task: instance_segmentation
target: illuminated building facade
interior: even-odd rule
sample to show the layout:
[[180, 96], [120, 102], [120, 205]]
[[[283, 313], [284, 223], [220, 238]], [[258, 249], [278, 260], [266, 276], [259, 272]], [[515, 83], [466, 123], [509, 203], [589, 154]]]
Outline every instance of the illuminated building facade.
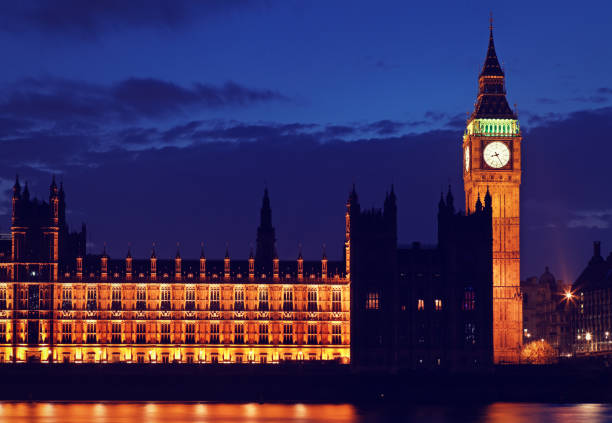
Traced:
[[604, 259], [601, 253], [601, 242], [594, 242], [593, 255], [585, 268], [572, 286], [572, 320], [571, 324], [574, 352], [577, 356], [594, 354], [611, 356], [612, 352], [612, 252]]
[[570, 330], [570, 323], [573, 299], [567, 295], [571, 295], [571, 286], [556, 278], [546, 266], [544, 273], [539, 277], [530, 277], [520, 282], [523, 301], [523, 339], [524, 343], [543, 339], [551, 345], [561, 357], [571, 355], [573, 342]]
[[491, 24], [488, 49], [486, 59], [479, 77], [479, 90], [475, 108], [468, 120], [463, 140], [465, 206], [469, 210], [478, 198], [483, 198], [488, 189], [492, 198], [493, 222], [493, 315], [494, 359], [495, 363], [518, 363], [522, 342], [522, 304], [520, 288], [520, 243], [519, 238], [520, 216], [521, 150], [521, 132], [516, 113], [510, 107], [506, 98], [505, 75], [496, 55]]
[[12, 257], [0, 263], [0, 361], [85, 362], [106, 363], [117, 362], [140, 363], [272, 363], [295, 360], [334, 360], [346, 363], [350, 358], [350, 285], [343, 262], [328, 262], [324, 252], [321, 261], [304, 261], [300, 253], [295, 261], [280, 261], [276, 255], [268, 192], [264, 195], [257, 246], [258, 263], [252, 252], [248, 260], [231, 260], [228, 252], [223, 260], [206, 260], [203, 248], [199, 260], [183, 260], [178, 250], [175, 259], [157, 259], [154, 248], [149, 259], [133, 259], [129, 250], [125, 258], [112, 260], [105, 252], [97, 256], [85, 255], [85, 232], [68, 234], [65, 223], [65, 203], [63, 189], [51, 183], [49, 203], [30, 199], [26, 188], [22, 191], [18, 180], [13, 189], [12, 242]]

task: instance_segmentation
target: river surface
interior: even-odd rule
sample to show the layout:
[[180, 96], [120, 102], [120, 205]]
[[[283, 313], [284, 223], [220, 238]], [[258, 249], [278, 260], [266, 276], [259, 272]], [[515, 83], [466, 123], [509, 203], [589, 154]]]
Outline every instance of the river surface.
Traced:
[[42, 402], [22, 403], [0, 403], [0, 422], [19, 422], [62, 423], [85, 422], [97, 423], [110, 422], [124, 423], [143, 422], [151, 423], [232, 422], [258, 423], [263, 422], [339, 423], [366, 422], [446, 422], [535, 423], [556, 422], [579, 423], [583, 422], [594, 423], [612, 421], [612, 406], [597, 404], [570, 404], [566, 405], [501, 403], [469, 407], [445, 406], [387, 406], [383, 404], [365, 407], [342, 404], [218, 404], [196, 403], [133, 403], [111, 402], [89, 403], [46, 403]]

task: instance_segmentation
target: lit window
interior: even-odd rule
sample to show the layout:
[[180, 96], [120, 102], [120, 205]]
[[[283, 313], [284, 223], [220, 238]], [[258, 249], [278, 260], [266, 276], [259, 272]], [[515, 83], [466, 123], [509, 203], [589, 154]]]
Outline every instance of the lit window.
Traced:
[[159, 341], [163, 344], [167, 344], [171, 343], [171, 336], [170, 331], [171, 333], [171, 327], [170, 323], [161, 323], [161, 341]]
[[475, 303], [476, 299], [475, 297], [475, 293], [472, 287], [466, 287], [464, 290], [464, 297], [462, 305], [462, 309], [465, 311], [471, 311], [475, 310]]
[[288, 287], [283, 289], [283, 311], [293, 311], [293, 292], [291, 287]]
[[288, 345], [293, 344], [293, 328], [292, 323], [285, 323], [283, 326], [283, 344], [284, 344]]
[[317, 325], [315, 324], [308, 324], [308, 338], [307, 340], [309, 345], [315, 345], [318, 343], [317, 340]]
[[187, 344], [191, 344], [195, 343], [195, 323], [186, 323], [185, 328], [185, 341]]
[[63, 323], [62, 326], [62, 343], [72, 343], [72, 324], [70, 323]]
[[236, 323], [234, 326], [234, 343], [237, 344], [243, 344], [244, 342], [244, 324], [242, 323]]
[[88, 322], [86, 326], [87, 330], [87, 335], [86, 333], [87, 339], [87, 343], [97, 343], [96, 327], [96, 323], [92, 322], [89, 323]]
[[308, 311], [318, 311], [317, 295], [317, 291], [316, 288], [309, 288], [308, 291]]
[[465, 343], [468, 345], [472, 345], [476, 344], [476, 327], [475, 323], [471, 322], [467, 322], [469, 323], [465, 323], [464, 332], [465, 330]]
[[170, 286], [166, 285], [165, 285], [161, 287], [161, 300], [160, 309], [163, 310], [170, 310], [171, 308], [171, 295]]
[[439, 311], [443, 310], [442, 309], [442, 300], [440, 299], [435, 299], [434, 302], [434, 310]]
[[[62, 309], [65, 310], [71, 310], [72, 308], [72, 287], [68, 286], [64, 286], [62, 289]], [[1, 289], [0, 291], [0, 299], [1, 297]]]
[[220, 291], [218, 286], [211, 286], [210, 289], [210, 300], [209, 309], [212, 311], [218, 311], [220, 308]]
[[332, 292], [332, 311], [335, 312], [340, 312], [341, 310], [341, 290], [339, 289], [334, 289]]
[[146, 342], [146, 324], [144, 323], [137, 323], [136, 326], [136, 343], [141, 344], [147, 343]]
[[220, 343], [219, 330], [219, 323], [211, 323], [210, 326], [210, 343], [213, 344], [218, 344]]
[[97, 308], [97, 287], [95, 286], [89, 286], [87, 289], [87, 310], [96, 310]]
[[332, 327], [332, 344], [337, 345], [341, 344], [342, 342], [342, 338], [341, 333], [342, 333], [340, 324], [333, 324]]
[[259, 344], [268, 344], [269, 342], [268, 329], [268, 324], [264, 323], [260, 324], [259, 325]]
[[422, 299], [418, 299], [417, 302], [417, 309], [421, 311], [424, 310], [424, 300]]
[[234, 310], [239, 311], [243, 311], [244, 309], [244, 291], [242, 287], [235, 287], [234, 292]]
[[111, 294], [112, 298], [111, 307], [112, 310], [121, 310], [121, 286], [113, 286], [112, 289]]
[[260, 287], [258, 293], [258, 310], [261, 311], [267, 311], [269, 310], [268, 297], [268, 291], [267, 287]]
[[137, 310], [146, 310], [146, 286], [144, 285], [138, 285], [136, 293], [137, 297], [136, 306]]
[[371, 310], [378, 310], [380, 306], [379, 301], [379, 293], [377, 292], [369, 292], [367, 296], [366, 305], [366, 309]]
[[195, 287], [193, 286], [188, 286], [186, 287], [185, 296], [185, 309], [189, 311], [195, 310]]
[[112, 332], [111, 333], [111, 343], [116, 344], [122, 343], [121, 342], [121, 332], [122, 334], [121, 327], [121, 323], [119, 322], [113, 322], [111, 328]]

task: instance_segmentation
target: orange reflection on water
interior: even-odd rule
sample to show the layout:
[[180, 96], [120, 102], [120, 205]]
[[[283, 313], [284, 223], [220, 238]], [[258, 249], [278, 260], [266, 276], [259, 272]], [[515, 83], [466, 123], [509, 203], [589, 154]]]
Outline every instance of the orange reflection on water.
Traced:
[[292, 422], [317, 423], [321, 422], [352, 423], [358, 420], [357, 413], [353, 405], [260, 404], [253, 403], [245, 404], [166, 403], [140, 403], [101, 402], [97, 403], [1, 403], [0, 408], [0, 420], [13, 422], [68, 423], [84, 422], [93, 423], [121, 423], [144, 422], [150, 423], [239, 422], [257, 423], [262, 422]]

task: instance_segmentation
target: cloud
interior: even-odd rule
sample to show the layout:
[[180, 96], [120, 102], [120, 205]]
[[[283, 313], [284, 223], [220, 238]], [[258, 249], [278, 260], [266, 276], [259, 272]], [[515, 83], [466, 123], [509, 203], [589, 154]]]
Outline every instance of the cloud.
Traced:
[[588, 228], [605, 229], [610, 228], [612, 221], [612, 209], [605, 209], [607, 210], [602, 210], [580, 211], [574, 212], [574, 218], [568, 222], [567, 226], [570, 228]]
[[208, 16], [243, 8], [252, 2], [244, 0], [209, 0], [200, 2], [195, 0], [133, 0], [129, 1], [115, 0], [90, 1], [70, 0], [32, 0], [20, 2], [3, 2], [0, 8], [0, 30], [19, 32], [25, 27], [34, 28], [43, 33], [70, 35], [76, 35], [90, 40], [103, 32], [139, 28], [161, 28], [178, 30]]
[[373, 132], [379, 135], [388, 135], [397, 133], [408, 124], [405, 122], [401, 122], [389, 120], [379, 120], [381, 121], [374, 122], [365, 126], [363, 130], [367, 132]]
[[78, 81], [48, 77], [46, 78], [28, 78], [6, 87], [6, 94], [0, 100], [0, 116], [4, 119], [0, 124], [27, 126], [29, 121], [36, 120], [59, 122], [89, 122], [130, 121], [141, 118], [157, 118], [199, 109], [216, 109], [226, 107], [244, 107], [256, 103], [275, 101], [288, 101], [288, 98], [275, 91], [267, 89], [252, 89], [230, 81], [221, 86], [199, 83], [186, 87], [170, 82], [151, 78], [131, 78], [123, 80], [109, 86]]

